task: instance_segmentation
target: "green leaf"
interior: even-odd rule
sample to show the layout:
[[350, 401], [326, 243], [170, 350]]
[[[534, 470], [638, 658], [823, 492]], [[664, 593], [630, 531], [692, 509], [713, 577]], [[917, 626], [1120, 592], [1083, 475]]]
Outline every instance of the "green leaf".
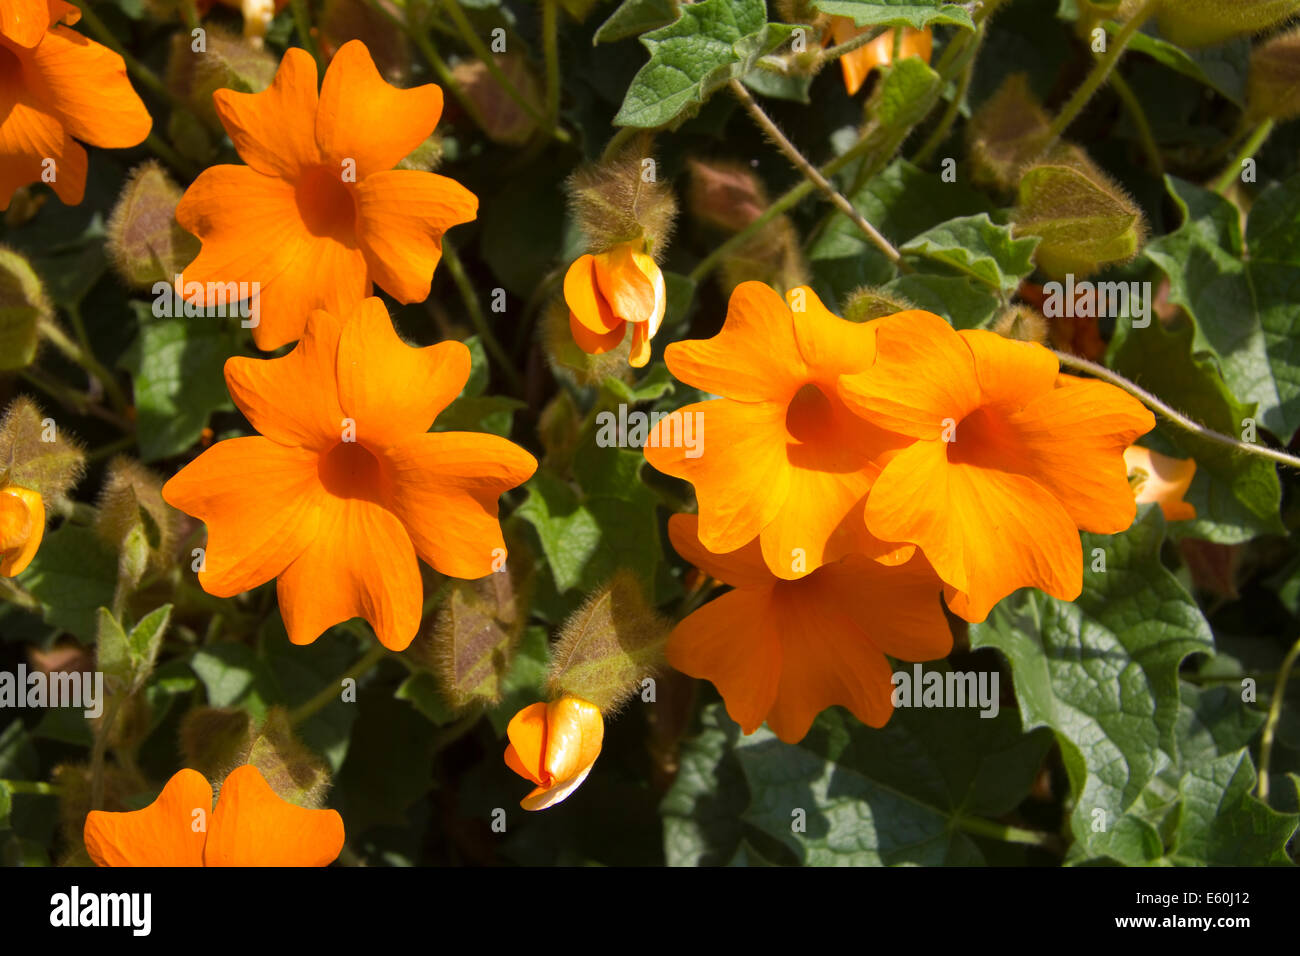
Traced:
[[1083, 533], [1084, 576], [1082, 594], [1071, 604], [1032, 590], [1022, 590], [999, 603], [984, 623], [970, 626], [971, 647], [998, 647], [1009, 660], [1024, 727], [1049, 726], [1057, 737], [1075, 801], [1070, 823], [1080, 853], [1140, 864], [1161, 855], [1161, 835], [1153, 824], [1130, 812], [1174, 748], [1180, 704], [1178, 668], [1188, 654], [1213, 652], [1212, 632], [1194, 601], [1159, 559], [1165, 524], [1157, 506], [1145, 506], [1128, 532], [1111, 537]]
[[1032, 256], [1038, 239], [1030, 237], [1018, 239], [1012, 237], [1011, 228], [993, 223], [986, 213], [954, 219], [933, 227], [905, 244], [900, 251], [906, 254], [946, 266], [979, 282], [1002, 295], [1009, 295], [1033, 269]]
[[141, 323], [138, 337], [123, 356], [120, 364], [133, 375], [140, 453], [143, 461], [153, 461], [180, 453], [195, 443], [213, 411], [232, 408], [223, 377], [224, 360], [237, 351], [236, 339], [237, 321], [229, 318], [153, 318], [147, 308], [137, 308]]
[[97, 609], [112, 604], [118, 571], [118, 559], [90, 528], [66, 523], [46, 537], [28, 569], [18, 579], [44, 605], [44, 619], [50, 625], [68, 631], [88, 645], [96, 639]]
[[660, 806], [664, 829], [665, 861], [671, 866], [713, 866], [725, 864], [736, 853], [745, 829], [740, 817], [749, 801], [749, 790], [733, 748], [740, 739], [740, 727], [729, 719], [722, 705], [713, 704], [700, 713], [701, 731], [682, 745], [678, 774]]
[[197, 649], [189, 664], [206, 688], [208, 704], [213, 707], [247, 707], [258, 722], [265, 719], [269, 706], [275, 700], [273, 675], [252, 649], [242, 644], [223, 642]]
[[172, 605], [166, 604], [145, 615], [132, 629], [129, 640], [131, 650], [137, 662], [143, 665], [146, 672], [151, 671], [163, 638], [170, 620]]
[[670, 23], [677, 18], [677, 3], [673, 0], [624, 0], [596, 31], [593, 37], [593, 44], [610, 43], [646, 32]]
[[[1185, 499], [1196, 508], [1196, 519], [1172, 523], [1169, 530], [1174, 537], [1199, 537], [1222, 543], [1240, 543], [1260, 534], [1285, 533], [1280, 517], [1281, 488], [1275, 464], [1263, 458], [1240, 454], [1223, 445], [1206, 440], [1157, 418], [1157, 430], [1144, 438], [1143, 443], [1164, 454], [1197, 460], [1197, 470]], [[1206, 427], [1235, 437], [1241, 434], [1243, 419], [1255, 416], [1254, 406], [1239, 403], [1233, 396], [1207, 353], [1193, 351], [1193, 329], [1189, 325], [1167, 332], [1158, 322], [1140, 330], [1120, 321], [1110, 347], [1109, 363], [1121, 374], [1155, 394]]]
[[1195, 349], [1213, 351], [1229, 388], [1239, 401], [1257, 403], [1260, 422], [1287, 444], [1300, 426], [1300, 255], [1300, 246], [1294, 238], [1300, 225], [1300, 175], [1268, 188], [1254, 203], [1243, 240], [1238, 208], [1219, 195], [1172, 177], [1165, 178], [1168, 190], [1185, 219], [1178, 230], [1150, 244], [1145, 253], [1170, 279], [1169, 301], [1185, 308], [1196, 324]]
[[[990, 211], [994, 208], [986, 197], [962, 183], [943, 183], [939, 175], [924, 171], [900, 158], [893, 162], [849, 198], [864, 218], [894, 243], [902, 243], [950, 219]], [[842, 301], [858, 286], [885, 284], [894, 275], [894, 268], [884, 256], [846, 217], [836, 216], [810, 247], [809, 256], [821, 291], [828, 291]]]
[[129, 639], [119, 622], [107, 608], [100, 606], [97, 611], [96, 663], [107, 679], [120, 686], [129, 686], [132, 682], [134, 668]]
[[0, 830], [8, 829], [10, 824], [10, 815], [12, 807], [12, 793], [8, 786], [4, 781], [0, 781]]
[[[882, 730], [867, 727], [837, 708], [821, 713], [806, 737], [796, 745], [783, 744], [765, 727], [740, 741], [735, 750], [753, 798], [742, 819], [788, 847], [807, 865], [978, 865], [985, 860], [974, 840], [959, 829], [961, 817], [998, 817], [1012, 810], [1027, 794], [1051, 742], [1047, 733], [1021, 733], [1011, 712], [985, 719], [969, 708], [898, 709]], [[794, 826], [803, 810], [803, 832]]]
[[957, 26], [974, 30], [974, 24], [966, 7], [946, 0], [813, 0], [813, 7], [823, 13], [852, 18], [857, 26], [910, 26], [917, 29], [936, 24]]
[[638, 403], [655, 401], [675, 390], [676, 381], [664, 364], [655, 364], [639, 381], [631, 385], [615, 377], [608, 377], [602, 385], [619, 401], [630, 405]]
[[643, 45], [651, 52], [650, 60], [634, 77], [614, 124], [653, 129], [693, 115], [712, 93], [732, 78], [744, 76], [759, 58], [783, 44], [796, 28], [792, 25], [767, 23], [764, 0], [704, 0], [682, 8], [678, 21], [640, 37]]
[[540, 470], [526, 486], [529, 496], [515, 512], [533, 526], [537, 533], [548, 564], [554, 577], [556, 588], [562, 592], [577, 585], [587, 564], [595, 553], [600, 542], [601, 531], [596, 517], [580, 503], [578, 494], [571, 485], [547, 471]]
[[981, 328], [990, 324], [996, 317], [1002, 304], [1001, 299], [985, 285], [968, 277], [941, 276], [929, 273], [915, 272], [898, 277], [883, 287], [885, 292], [901, 295], [918, 308], [932, 312], [946, 319], [957, 329]]
[[[1238, 106], [1244, 105], [1251, 46], [1248, 38], [1240, 37], [1200, 50], [1187, 51], [1165, 40], [1138, 31], [1130, 38], [1128, 50], [1145, 54], [1163, 65], [1216, 90]], [[1122, 29], [1122, 25], [1109, 20], [1104, 27], [1113, 34]]]

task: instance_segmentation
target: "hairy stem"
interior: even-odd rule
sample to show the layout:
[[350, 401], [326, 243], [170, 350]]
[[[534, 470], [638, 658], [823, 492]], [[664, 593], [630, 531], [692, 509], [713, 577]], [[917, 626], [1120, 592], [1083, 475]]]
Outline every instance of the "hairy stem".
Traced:
[[766, 114], [743, 85], [735, 78], [728, 82], [731, 90], [758, 125], [797, 169], [864, 233], [868, 239], [898, 268], [904, 269], [901, 255], [895, 247], [861, 215], [858, 211], [830, 182], [822, 173], [807, 160]]
[[1244, 453], [1266, 458], [1300, 471], [1300, 457], [1259, 444], [1242, 441], [1212, 430], [1196, 422], [1129, 380], [1099, 364], [1062, 351], [1053, 351], [1061, 365], [1086, 372], [1129, 393], [1175, 425], [1204, 439]]

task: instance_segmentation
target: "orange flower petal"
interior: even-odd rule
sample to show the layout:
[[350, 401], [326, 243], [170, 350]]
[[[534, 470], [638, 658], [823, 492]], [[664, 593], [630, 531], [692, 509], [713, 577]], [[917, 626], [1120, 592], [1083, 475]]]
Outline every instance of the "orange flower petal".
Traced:
[[1017, 462], [1007, 468], [1027, 475], [1056, 497], [1078, 527], [1091, 532], [1111, 534], [1127, 530], [1136, 515], [1136, 506], [1128, 483], [1124, 449], [1155, 426], [1154, 416], [1137, 400], [1108, 383], [1061, 376], [1062, 386], [1037, 398], [1007, 420], [1015, 441], [1005, 460]]
[[208, 593], [225, 598], [257, 586], [282, 573], [315, 539], [325, 498], [318, 474], [318, 455], [308, 450], [286, 447], [259, 435], [225, 440], [210, 447], [162, 487], [164, 501], [207, 524], [208, 537], [198, 580]]
[[319, 308], [338, 316], [345, 316], [371, 291], [364, 254], [330, 237], [313, 235], [303, 221], [294, 185], [246, 166], [211, 166], [194, 181], [177, 206], [176, 220], [203, 242], [199, 255], [183, 271], [185, 283], [198, 282], [205, 292], [194, 300], [204, 305], [208, 284], [257, 283], [257, 324], [251, 328], [257, 346], [268, 351], [301, 338], [308, 314]]
[[723, 399], [688, 405], [680, 410], [683, 416], [701, 415], [704, 425], [700, 433], [704, 452], [693, 458], [684, 443], [673, 445], [667, 418], [653, 430], [643, 450], [647, 461], [657, 470], [693, 483], [699, 503], [701, 540], [711, 552], [734, 551], [751, 541], [777, 517], [788, 498], [792, 469], [787, 458], [786, 408], [774, 402], [745, 403]]
[[798, 350], [805, 363], [828, 381], [839, 375], [870, 367], [874, 363], [876, 355], [876, 326], [872, 323], [853, 323], [831, 313], [810, 287], [802, 286], [789, 291], [786, 298], [792, 301], [791, 311]]
[[321, 451], [331, 448], [341, 440], [345, 415], [339, 402], [336, 374], [341, 322], [329, 313], [318, 310], [310, 315], [303, 339], [284, 357], [269, 359], [231, 357], [225, 364], [225, 379], [232, 398], [257, 431], [278, 443]]
[[538, 466], [534, 456], [507, 440], [494, 435], [454, 432], [436, 432], [411, 436], [384, 451], [385, 466], [393, 487], [387, 506], [402, 521], [420, 557], [442, 573], [465, 579], [481, 578], [497, 569], [496, 559], [506, 553], [498, 518], [499, 497], [506, 491], [527, 482]]
[[6, 0], [0, 7], [0, 36], [26, 48], [32, 48], [38, 45], [45, 35], [51, 24], [64, 20], [69, 23], [75, 23], [80, 17], [80, 10], [60, 0]]
[[536, 788], [521, 801], [521, 806], [529, 811], [545, 809], [565, 799], [585, 780], [601, 750], [604, 730], [603, 719], [599, 709], [587, 701], [566, 695], [546, 706], [546, 736], [543, 778], [548, 784]]
[[919, 441], [887, 464], [871, 490], [864, 515], [870, 532], [887, 541], [906, 541], [917, 545], [943, 581], [962, 593], [948, 603], [952, 610], [972, 622], [982, 621], [995, 602], [1020, 587], [1033, 586], [1065, 601], [1074, 600], [1081, 591], [1082, 555], [1077, 528], [1057, 499], [1030, 478], [967, 464], [950, 464], [947, 442]]
[[591, 331], [589, 327], [580, 321], [575, 313], [570, 312], [570, 330], [576, 343], [584, 352], [594, 355], [603, 354], [619, 347], [625, 337], [628, 326], [635, 326], [637, 323], [625, 323], [615, 318], [616, 327], [608, 333], [598, 333]]
[[213, 102], [218, 116], [243, 160], [253, 169], [266, 175], [294, 179], [304, 168], [321, 166], [324, 161], [314, 136], [318, 101], [316, 64], [312, 56], [303, 49], [292, 47], [285, 52], [270, 88], [257, 93], [242, 93], [227, 89], [218, 89], [213, 95]]
[[649, 322], [657, 310], [654, 284], [638, 265], [631, 245], [624, 243], [594, 257], [594, 272], [598, 288], [614, 315], [620, 319], [631, 322]]
[[1137, 503], [1158, 502], [1165, 519], [1171, 521], [1195, 519], [1196, 515], [1195, 507], [1183, 500], [1195, 475], [1196, 463], [1194, 459], [1181, 460], [1164, 455], [1141, 446], [1135, 445], [1125, 449], [1123, 457], [1129, 473], [1142, 472], [1142, 477], [1134, 488]]
[[[571, 327], [575, 321], [603, 342], [615, 331], [622, 333], [625, 323], [615, 315], [597, 286], [595, 268], [595, 256], [583, 255], [574, 261], [566, 272], [564, 283], [564, 294], [566, 302], [570, 309]], [[599, 354], [610, 349], [602, 347], [598, 353], [587, 346], [579, 336], [578, 330], [574, 329], [575, 339], [584, 350], [593, 354]], [[609, 348], [615, 347], [619, 342], [615, 342]], [[596, 340], [588, 337], [588, 342]]]
[[173, 776], [156, 799], [148, 806], [138, 811], [126, 812], [91, 811], [87, 816], [84, 827], [84, 840], [91, 859], [99, 866], [137, 867], [148, 866], [177, 867], [202, 866], [204, 849], [210, 827], [208, 817], [212, 812], [212, 790], [206, 779], [193, 769], [183, 769]]
[[440, 88], [432, 84], [404, 90], [391, 86], [380, 75], [364, 43], [352, 39], [339, 48], [329, 65], [320, 92], [319, 112], [315, 117], [315, 135], [326, 162], [336, 169], [346, 160], [355, 160], [358, 183], [379, 171], [390, 170], [425, 140], [434, 130], [443, 109], [443, 95]]
[[649, 323], [645, 322], [628, 323], [632, 329], [631, 344], [628, 363], [633, 368], [643, 368], [649, 361], [651, 353]]
[[468, 348], [459, 341], [447, 341], [419, 349], [408, 345], [399, 338], [382, 300], [368, 297], [351, 312], [342, 329], [337, 352], [337, 375], [339, 399], [344, 413], [357, 422], [357, 439], [376, 450], [428, 431], [437, 415], [456, 398], [469, 378], [471, 360]]
[[699, 520], [696, 514], [674, 514], [668, 520], [669, 538], [676, 552], [689, 563], [728, 585], [741, 588], [752, 588], [774, 584], [774, 576], [765, 563], [757, 538], [743, 547], [730, 552], [716, 553], [705, 548], [698, 537]]
[[[770, 611], [783, 644], [782, 665], [778, 692], [766, 719], [771, 729], [782, 740], [791, 744], [803, 739], [817, 714], [831, 705], [842, 705], [869, 726], [882, 727], [892, 715], [892, 670], [884, 655], [869, 639], [845, 607], [858, 599], [854, 592], [835, 587], [838, 582], [819, 573], [804, 580], [777, 588]], [[932, 611], [942, 618], [936, 599]]]
[[87, 158], [84, 149], [66, 134], [58, 119], [43, 109], [18, 100], [20, 92], [0, 83], [0, 205], [6, 209], [15, 190], [25, 185], [41, 181], [46, 171], [46, 160], [53, 160], [54, 181], [50, 185], [63, 203], [70, 205], [78, 205], [83, 197], [87, 168]]
[[940, 317], [917, 309], [875, 320], [877, 361], [871, 369], [840, 379], [839, 394], [852, 410], [883, 428], [917, 438], [939, 438], [946, 418], [958, 422], [981, 402], [972, 353], [964, 340]]
[[732, 292], [723, 329], [710, 339], [682, 341], [669, 344], [665, 352], [666, 363], [675, 377], [686, 383], [718, 395], [744, 402], [770, 400], [786, 402], [809, 376], [796, 345], [792, 315], [781, 296], [762, 282], [743, 282]]
[[729, 715], [740, 725], [744, 733], [752, 733], [766, 718], [776, 698], [783, 668], [782, 644], [773, 615], [770, 589], [760, 588], [730, 591], [709, 602], [682, 620], [671, 633], [666, 648], [666, 659], [671, 666], [689, 676], [708, 680], [714, 684], [723, 698]]
[[136, 146], [146, 138], [153, 126], [150, 114], [128, 80], [124, 61], [118, 54], [70, 29], [61, 26], [50, 30], [31, 54], [30, 65], [32, 82], [46, 106], [62, 123], [69, 135], [95, 146], [117, 148]]
[[854, 622], [876, 648], [897, 659], [912, 662], [936, 660], [947, 656], [952, 650], [952, 634], [941, 608], [942, 581], [922, 555], [916, 555], [896, 566], [885, 567], [860, 555], [852, 555], [820, 569], [816, 578], [825, 590], [825, 602], [833, 595], [839, 609]]
[[547, 703], [537, 702], [522, 709], [513, 716], [507, 727], [507, 736], [510, 742], [506, 757], [507, 762], [514, 771], [540, 787], [546, 782], [544, 764], [547, 730]]
[[[859, 542], [866, 531], [862, 507], [875, 476], [874, 467], [869, 470], [821, 471], [802, 468], [789, 468], [789, 490], [780, 512], [761, 532], [762, 554], [772, 572], [784, 579], [796, 579], [820, 567], [833, 547], [832, 538], [837, 532]], [[883, 552], [890, 549], [882, 546], [878, 551]]]
[[0, 577], [13, 577], [25, 570], [37, 552], [43, 539], [46, 517], [43, 499], [39, 492], [15, 486], [0, 488]]
[[453, 226], [472, 221], [477, 214], [478, 198], [455, 180], [416, 170], [390, 170], [371, 174], [358, 184], [356, 191], [358, 213], [357, 236], [373, 281], [399, 301], [405, 303], [422, 301], [428, 297], [433, 273], [441, 257], [443, 234]]
[[342, 819], [335, 810], [304, 808], [285, 801], [277, 795], [254, 765], [244, 765], [233, 771], [222, 784], [204, 853], [204, 864], [211, 867], [234, 866], [323, 867], [333, 862], [341, 851], [345, 837]]
[[986, 330], [964, 330], [957, 333], [971, 351], [982, 404], [997, 404], [1021, 408], [1037, 397], [1051, 391], [1055, 386], [1059, 372], [1059, 362], [1051, 351], [1036, 343], [1016, 341]]
[[[418, 632], [423, 598], [423, 588], [413, 543], [398, 518], [380, 504], [363, 497], [370, 482], [364, 480], [340, 489], [339, 493], [357, 497], [329, 497], [321, 509], [319, 529], [310, 544], [279, 576], [277, 587], [280, 609], [291, 643], [308, 645], [331, 626], [360, 616], [369, 622], [381, 643], [392, 651], [404, 651]], [[359, 445], [343, 446], [349, 455], [366, 456], [370, 454]], [[355, 458], [339, 462], [343, 469], [360, 470]]]

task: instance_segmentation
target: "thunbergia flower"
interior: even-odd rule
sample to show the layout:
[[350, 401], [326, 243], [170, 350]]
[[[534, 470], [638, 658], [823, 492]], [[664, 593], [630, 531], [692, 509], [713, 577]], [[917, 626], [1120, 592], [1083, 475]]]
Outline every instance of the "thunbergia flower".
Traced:
[[683, 619], [669, 636], [667, 662], [685, 674], [713, 682], [724, 699], [727, 711], [748, 735], [765, 721], [779, 738], [791, 744], [803, 738], [819, 711], [840, 704], [869, 726], [882, 727], [892, 715], [892, 670], [886, 655], [912, 662], [939, 659], [950, 653], [952, 638], [940, 601], [942, 583], [921, 555], [915, 554], [904, 564], [891, 567], [859, 555], [849, 555], [795, 581], [774, 576], [755, 542], [723, 555], [703, 547], [696, 516], [679, 514], [669, 518], [669, 537], [676, 551], [689, 562], [732, 588]]
[[870, 325], [853, 323], [832, 315], [808, 287], [791, 290], [792, 309], [774, 290], [759, 282], [744, 282], [733, 291], [723, 329], [711, 339], [670, 343], [665, 353], [666, 363], [676, 378], [723, 398], [684, 406], [682, 416], [699, 415], [704, 424], [702, 450], [673, 439], [674, 419], [663, 420], [644, 445], [645, 458], [658, 470], [693, 483], [699, 504], [700, 539], [711, 552], [733, 552], [758, 537], [768, 566], [780, 578], [796, 578], [845, 553], [860, 552], [890, 560], [906, 560], [911, 551], [870, 538], [862, 518], [862, 502], [885, 461], [911, 441], [852, 414], [836, 392], [839, 376], [869, 367], [875, 356], [875, 331]]
[[281, 611], [291, 642], [306, 645], [331, 626], [357, 616], [367, 619], [386, 648], [402, 651], [414, 638], [421, 619], [422, 587], [417, 555], [442, 573], [461, 578], [481, 578], [500, 567], [506, 553], [498, 518], [498, 496], [529, 479], [538, 464], [532, 455], [502, 437], [478, 433], [428, 432], [436, 416], [458, 395], [468, 379], [471, 358], [465, 345], [455, 340], [415, 349], [400, 340], [381, 301], [372, 297], [357, 305], [345, 322], [322, 310], [311, 314], [302, 341], [285, 357], [263, 360], [235, 357], [225, 363], [226, 381], [234, 402], [261, 434], [217, 442], [167, 482], [162, 492], [166, 502], [207, 523], [209, 537], [199, 581], [210, 594], [229, 597], [276, 577]]
[[336, 810], [303, 808], [279, 798], [256, 767], [244, 764], [226, 776], [214, 811], [212, 787], [203, 775], [189, 768], [174, 774], [155, 801], [141, 810], [126, 812], [91, 811], [86, 818], [83, 834], [88, 854], [101, 867], [192, 867], [251, 866], [326, 867], [340, 854], [345, 838], [343, 822]]
[[[844, 84], [847, 92], [851, 97], [857, 93], [873, 69], [890, 64], [893, 60], [895, 32], [892, 28], [883, 32], [873, 40], [839, 57]], [[918, 56], [928, 63], [931, 57], [933, 41], [931, 31], [927, 29], [918, 30], [910, 27], [902, 27], [903, 33], [900, 43], [900, 58]], [[832, 16], [828, 41], [837, 44], [844, 43], [875, 27], [857, 27], [851, 17]]]
[[1136, 502], [1140, 504], [1154, 502], [1159, 504], [1165, 519], [1170, 521], [1195, 519], [1197, 513], [1195, 507], [1184, 499], [1197, 470], [1195, 459], [1177, 459], [1134, 444], [1123, 452]]
[[517, 712], [508, 725], [507, 735], [510, 742], [503, 756], [508, 767], [537, 786], [520, 803], [528, 811], [545, 809], [565, 799], [585, 780], [600, 752], [604, 733], [603, 716], [595, 705], [570, 694], [553, 701], [535, 703]]
[[13, 577], [25, 570], [35, 555], [43, 538], [45, 527], [45, 509], [43, 499], [39, 492], [16, 486], [0, 487], [0, 577]]
[[124, 148], [140, 144], [149, 134], [153, 121], [129, 82], [121, 56], [65, 26], [80, 20], [80, 10], [62, 0], [5, 0], [0, 6], [0, 209], [7, 209], [15, 190], [30, 183], [47, 182], [62, 202], [76, 206], [83, 198], [88, 165], [87, 153], [77, 140], [99, 147]]
[[850, 409], [882, 428], [910, 436], [912, 443], [885, 464], [868, 497], [864, 513], [868, 531], [882, 539], [919, 546], [944, 583], [950, 609], [970, 622], [981, 622], [999, 599], [1022, 587], [1033, 586], [1067, 602], [1079, 597], [1082, 585], [1082, 550], [1078, 530], [1110, 534], [1127, 530], [1137, 513], [1123, 452], [1134, 440], [1154, 427], [1154, 417], [1138, 401], [1110, 384], [1060, 374], [1056, 356], [1039, 344], [1014, 341], [984, 330], [955, 330], [938, 315], [911, 310], [867, 323], [877, 336], [874, 365], [839, 380], [839, 394]]
[[223, 165], [207, 168], [188, 189], [175, 211], [178, 223], [202, 241], [201, 253], [184, 270], [177, 292], [203, 307], [228, 305], [229, 289], [249, 290], [258, 310], [252, 336], [259, 348], [270, 350], [299, 339], [310, 312], [318, 308], [345, 315], [378, 285], [403, 304], [427, 298], [446, 229], [475, 218], [478, 198], [454, 180], [424, 171], [393, 168], [431, 134], [442, 112], [443, 94], [434, 84], [401, 91], [383, 80], [363, 43], [350, 40], [334, 54], [318, 94], [316, 62], [298, 47], [287, 50], [270, 88], [255, 95], [220, 89], [213, 95], [217, 113], [247, 166]]
[[621, 243], [606, 252], [583, 255], [572, 263], [565, 276], [564, 295], [570, 310], [570, 327], [576, 343], [589, 354], [602, 354], [618, 347], [631, 329], [629, 364], [634, 367], [643, 367], [650, 358], [650, 342], [662, 323], [666, 307], [665, 283], [662, 272], [652, 256], [644, 251], [644, 241]]

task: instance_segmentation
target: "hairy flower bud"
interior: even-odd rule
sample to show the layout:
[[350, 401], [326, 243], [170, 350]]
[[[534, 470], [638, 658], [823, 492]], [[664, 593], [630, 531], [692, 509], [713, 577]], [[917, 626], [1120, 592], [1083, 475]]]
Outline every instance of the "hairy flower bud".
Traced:
[[1156, 17], [1161, 34], [1172, 42], [1185, 47], [1201, 47], [1223, 42], [1236, 36], [1259, 33], [1283, 22], [1300, 11], [1300, 0], [1161, 0]]
[[40, 324], [52, 316], [52, 308], [41, 281], [25, 257], [14, 251], [0, 246], [0, 372], [25, 368], [35, 358], [40, 336]]
[[972, 179], [977, 185], [1003, 190], [1014, 189], [1024, 165], [1039, 153], [1048, 140], [1050, 123], [1049, 117], [1029, 88], [1027, 73], [1017, 73], [1007, 76], [995, 93], [976, 110], [967, 127], [967, 143]]
[[199, 254], [200, 242], [175, 222], [175, 210], [182, 194], [181, 189], [156, 161], [151, 160], [136, 168], [127, 179], [108, 221], [106, 250], [118, 273], [133, 288], [149, 288], [157, 281], [168, 281]]
[[1274, 37], [1252, 50], [1247, 91], [1247, 108], [1252, 117], [1259, 119], [1270, 118], [1280, 121], [1286, 121], [1300, 116], [1300, 27]]
[[1012, 215], [1015, 236], [1035, 235], [1041, 239], [1033, 257], [1040, 270], [1056, 280], [1072, 273], [1077, 278], [1093, 274], [1106, 265], [1130, 261], [1140, 250], [1146, 235], [1145, 217], [1135, 202], [1076, 146], [1063, 144], [1025, 171], [1019, 185], [1018, 204]]
[[916, 308], [913, 304], [903, 297], [876, 287], [864, 286], [853, 291], [846, 300], [842, 312], [845, 319], [855, 322], [864, 322]]

